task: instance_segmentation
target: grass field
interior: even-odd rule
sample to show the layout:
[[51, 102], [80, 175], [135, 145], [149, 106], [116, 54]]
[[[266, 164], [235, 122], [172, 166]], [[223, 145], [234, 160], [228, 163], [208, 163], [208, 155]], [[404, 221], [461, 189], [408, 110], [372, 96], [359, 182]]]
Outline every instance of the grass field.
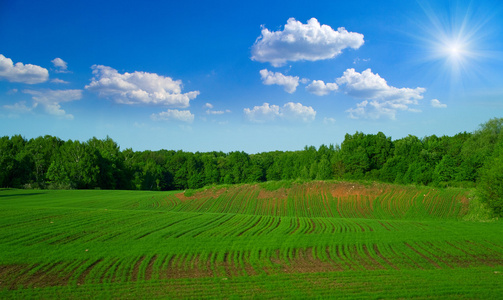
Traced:
[[185, 298], [335, 298], [503, 299], [503, 223], [498, 220], [488, 222], [468, 221], [470, 198], [467, 190], [401, 186], [381, 184], [356, 184], [340, 182], [310, 182], [306, 183], [269, 183], [254, 185], [225, 186], [185, 192], [108, 191], [96, 190], [49, 191], [45, 190], [0, 190], [0, 298], [58, 298], [67, 299], [116, 298], [120, 299]]

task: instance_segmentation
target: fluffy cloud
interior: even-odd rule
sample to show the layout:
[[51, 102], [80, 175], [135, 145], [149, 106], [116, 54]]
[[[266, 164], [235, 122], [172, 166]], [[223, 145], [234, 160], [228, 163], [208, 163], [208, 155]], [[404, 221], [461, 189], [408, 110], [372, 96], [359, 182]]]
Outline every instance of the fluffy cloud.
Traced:
[[419, 87], [414, 89], [408, 88], [398, 88], [388, 85], [385, 79], [376, 74], [372, 73], [371, 69], [367, 69], [361, 73], [356, 72], [353, 68], [346, 70], [342, 76], [335, 81], [339, 84], [340, 89], [350, 96], [366, 100], [358, 104], [356, 108], [349, 109], [350, 117], [355, 118], [363, 117], [378, 118], [384, 115], [394, 120], [397, 110], [418, 111], [409, 107], [411, 105], [417, 105], [419, 100], [423, 98], [424, 88]]
[[294, 121], [297, 120], [301, 120], [304, 122], [309, 122], [314, 121], [316, 115], [316, 111], [312, 107], [308, 106], [304, 106], [300, 103], [287, 102], [281, 110], [281, 117], [285, 119]]
[[447, 105], [442, 103], [437, 99], [432, 99], [431, 102], [431, 106], [435, 107], [436, 108], [446, 108], [447, 106]]
[[30, 64], [24, 64], [20, 62], [13, 64], [12, 60], [0, 54], [0, 79], [3, 78], [11, 82], [18, 82], [30, 84], [35, 84], [44, 82], [48, 80], [49, 76], [48, 70], [39, 66], [34, 65]]
[[255, 105], [253, 109], [245, 108], [244, 111], [245, 115], [248, 119], [249, 120], [253, 122], [262, 123], [269, 121], [273, 121], [275, 119], [280, 116], [280, 110], [279, 106], [275, 105], [269, 105], [269, 103], [265, 103], [261, 106], [256, 106]]
[[356, 72], [353, 68], [345, 70], [342, 77], [338, 78], [336, 81], [340, 86], [344, 85], [343, 90], [345, 93], [356, 98], [390, 100], [391, 101], [395, 100], [404, 104], [417, 104], [417, 100], [424, 98], [421, 93], [425, 93], [425, 89], [420, 87], [414, 89], [408, 88], [397, 88], [388, 85], [385, 79], [384, 79], [377, 74], [372, 73], [371, 69], [367, 69], [361, 73]]
[[68, 69], [67, 71], [68, 65], [67, 67], [67, 62], [66, 62], [60, 58], [56, 58], [51, 61], [56, 68], [57, 68], [56, 71], [58, 73], [69, 73]]
[[82, 90], [75, 89], [65, 90], [54, 90], [48, 89], [46, 90], [37, 91], [35, 90], [23, 90], [23, 93], [30, 94], [35, 103], [34, 106], [41, 105], [47, 113], [61, 117], [69, 119], [73, 119], [73, 115], [66, 113], [61, 107], [60, 103], [64, 102], [68, 102], [81, 99], [82, 97]]
[[130, 73], [121, 74], [113, 68], [101, 65], [92, 66], [94, 76], [89, 84], [85, 88], [91, 91], [97, 92], [101, 97], [109, 97], [118, 103], [125, 104], [138, 104], [161, 105], [184, 108], [189, 106], [189, 101], [194, 99], [199, 95], [199, 91], [193, 91], [186, 93], [182, 93], [182, 84], [181, 80], [174, 80], [171, 78], [158, 75], [154, 73], [141, 72], [137, 71]]
[[151, 115], [151, 119], [155, 121], [165, 120], [166, 121], [173, 120], [191, 123], [194, 121], [194, 115], [188, 110], [167, 109], [169, 110], [157, 114], [153, 114]]
[[336, 31], [327, 25], [320, 25], [317, 19], [311, 18], [305, 25], [291, 17], [282, 31], [271, 32], [266, 27], [262, 28], [261, 34], [257, 39], [251, 49], [252, 55], [251, 59], [260, 62], [268, 62], [273, 66], [278, 67], [283, 65], [288, 61], [296, 61], [303, 60], [314, 61], [333, 58], [341, 53], [343, 49], [348, 48], [358, 49], [364, 42], [364, 37], [361, 33], [348, 32], [345, 28], [341, 27]]
[[287, 102], [282, 108], [276, 105], [270, 105], [269, 103], [265, 103], [261, 106], [256, 106], [252, 109], [246, 108], [244, 110], [245, 115], [250, 122], [263, 123], [277, 119], [283, 119], [292, 121], [296, 121], [300, 120], [304, 122], [310, 122], [314, 120], [316, 115], [316, 111], [312, 107], [308, 106], [304, 106], [300, 103]]
[[260, 73], [263, 84], [268, 85], [272, 85], [274, 84], [282, 86], [287, 93], [294, 93], [299, 83], [299, 77], [287, 76], [283, 75], [282, 73], [269, 71], [266, 69], [262, 69], [264, 70], [260, 70]]
[[378, 119], [382, 117], [387, 117], [391, 119], [395, 119], [396, 115], [397, 109], [393, 107], [390, 103], [386, 102], [372, 101], [365, 100], [357, 104], [356, 108], [352, 108], [347, 110], [349, 114], [350, 118], [356, 119], [363, 118]]
[[306, 90], [309, 92], [319, 96], [327, 95], [328, 94], [332, 91], [336, 91], [338, 89], [338, 85], [335, 83], [326, 83], [325, 85], [325, 82], [321, 80], [314, 80], [312, 83], [307, 86], [306, 85]]

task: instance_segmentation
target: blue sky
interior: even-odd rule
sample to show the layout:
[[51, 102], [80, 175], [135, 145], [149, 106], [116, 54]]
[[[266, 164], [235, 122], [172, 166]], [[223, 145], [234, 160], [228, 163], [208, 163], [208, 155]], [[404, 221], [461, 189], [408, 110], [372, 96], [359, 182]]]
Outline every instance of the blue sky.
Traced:
[[432, 135], [451, 135], [465, 131], [470, 132], [491, 118], [503, 116], [503, 5], [498, 1], [131, 1], [0, 1], [0, 136], [20, 134], [28, 138], [49, 134], [60, 138], [85, 141], [94, 136], [99, 138], [112, 137], [123, 149], [144, 150], [169, 149], [191, 151], [244, 151], [250, 153], [279, 150], [299, 150], [308, 145], [341, 144], [347, 132], [383, 133], [396, 139], [412, 134], [421, 137]]

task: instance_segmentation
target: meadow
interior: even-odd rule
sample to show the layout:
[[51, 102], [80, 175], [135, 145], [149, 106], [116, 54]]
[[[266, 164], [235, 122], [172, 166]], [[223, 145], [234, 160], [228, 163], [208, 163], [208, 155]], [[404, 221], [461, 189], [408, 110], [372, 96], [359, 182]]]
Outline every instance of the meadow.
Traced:
[[80, 190], [30, 190], [0, 189], [0, 298], [36, 299], [41, 298], [83, 299], [100, 298], [134, 299], [171, 298], [343, 298], [494, 299], [503, 297], [503, 225], [500, 220], [484, 220], [475, 209], [470, 191], [466, 189], [421, 187], [373, 183], [357, 183], [330, 181], [315, 181], [303, 183], [285, 182], [216, 186], [195, 190], [162, 192], [144, 191]]

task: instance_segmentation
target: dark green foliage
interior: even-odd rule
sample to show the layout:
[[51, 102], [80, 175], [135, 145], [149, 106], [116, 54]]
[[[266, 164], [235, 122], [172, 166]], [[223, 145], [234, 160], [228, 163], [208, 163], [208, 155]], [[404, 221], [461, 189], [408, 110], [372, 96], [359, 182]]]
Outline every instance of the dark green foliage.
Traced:
[[490, 120], [473, 133], [460, 133], [452, 137], [432, 135], [421, 139], [412, 135], [393, 141], [382, 133], [368, 134], [357, 132], [353, 135], [347, 134], [341, 145], [322, 145], [317, 149], [311, 145], [300, 151], [278, 151], [253, 154], [238, 151], [227, 153], [220, 152], [196, 153], [168, 150], [134, 152], [131, 148], [121, 151], [117, 143], [108, 137], [102, 140], [93, 138], [86, 142], [64, 141], [52, 136], [39, 137], [28, 141], [19, 135], [0, 138], [0, 187], [21, 187], [56, 188], [170, 190], [197, 189], [208, 185], [250, 183], [267, 181], [294, 180], [359, 179], [408, 184], [447, 186], [471, 186], [480, 181], [481, 197], [497, 212], [501, 214], [501, 193], [500, 188], [501, 160], [501, 144], [503, 140], [503, 118]]
[[489, 208], [494, 211], [495, 215], [503, 217], [503, 138], [500, 138], [498, 145], [490, 159], [486, 161], [485, 166], [480, 170], [481, 175], [478, 187], [478, 191], [481, 198], [482, 202], [487, 204]]

